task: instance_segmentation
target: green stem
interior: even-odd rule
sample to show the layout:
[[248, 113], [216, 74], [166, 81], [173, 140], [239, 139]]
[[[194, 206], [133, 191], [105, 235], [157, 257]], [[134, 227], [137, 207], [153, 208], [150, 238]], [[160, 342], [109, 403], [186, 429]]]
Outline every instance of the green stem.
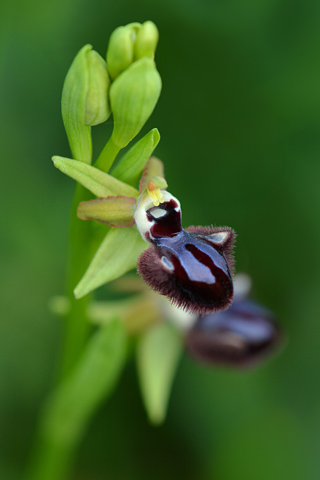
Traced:
[[[61, 381], [68, 377], [81, 356], [90, 332], [90, 326], [87, 316], [87, 308], [91, 299], [90, 294], [80, 300], [76, 300], [73, 293], [73, 289], [81, 278], [90, 261], [91, 226], [89, 222], [82, 221], [77, 218], [76, 211], [80, 201], [91, 198], [90, 193], [81, 185], [77, 183], [71, 211], [69, 250], [66, 284], [66, 292], [70, 302], [70, 310], [65, 319], [64, 339], [62, 348], [59, 378], [59, 383], [55, 388], [59, 388]], [[44, 428], [48, 413], [43, 411], [39, 426], [35, 448], [33, 453], [30, 467], [27, 478], [31, 480], [64, 480], [68, 477], [73, 461], [75, 446], [62, 443], [44, 433]]]
[[[92, 226], [90, 222], [85, 222], [77, 218], [77, 209], [80, 202], [84, 200], [89, 200], [93, 196], [79, 183], [76, 188], [71, 211], [69, 250], [66, 286], [66, 292], [70, 302], [70, 310], [65, 320], [64, 339], [62, 350], [59, 377], [59, 383], [55, 388], [56, 392], [62, 382], [70, 377], [86, 346], [90, 331], [90, 324], [87, 317], [87, 309], [92, 296], [88, 295], [76, 301], [73, 291], [85, 272], [91, 260], [93, 247]], [[28, 479], [33, 480], [64, 480], [68, 477], [73, 461], [75, 450], [78, 442], [62, 442], [46, 432], [45, 426], [48, 419], [52, 416], [50, 412], [44, 410], [39, 426], [36, 447], [32, 457]], [[119, 150], [110, 138], [96, 163], [96, 167], [108, 172]]]
[[116, 145], [113, 141], [111, 136], [110, 138], [101, 152], [97, 160], [94, 165], [97, 168], [105, 172], [109, 171], [115, 159], [121, 148]]
[[[74, 196], [71, 214], [71, 220], [69, 252], [69, 261], [67, 281], [67, 294], [70, 300], [71, 304], [70, 312], [66, 319], [64, 348], [62, 356], [61, 374], [62, 379], [71, 371], [74, 364], [81, 353], [86, 341], [89, 330], [89, 325], [86, 312], [89, 303], [91, 299], [91, 295], [87, 295], [81, 299], [75, 299], [73, 291], [85, 272], [89, 264], [92, 257], [92, 234], [91, 223], [78, 219], [77, 214], [77, 209], [80, 202], [92, 198], [90, 193], [82, 186], [78, 184]], [[111, 137], [106, 144], [100, 155], [95, 163], [95, 167], [103, 171], [108, 172], [120, 149], [113, 141]]]
[[73, 293], [75, 287], [83, 275], [90, 261], [91, 253], [90, 245], [91, 241], [91, 226], [90, 222], [85, 222], [77, 218], [76, 212], [80, 201], [86, 200], [91, 198], [90, 193], [82, 186], [78, 184], [74, 196], [71, 213], [70, 230], [69, 253], [69, 260], [67, 272], [67, 282], [66, 289], [71, 305], [70, 311], [65, 320], [65, 325], [64, 340], [60, 370], [60, 375], [62, 379], [70, 372], [77, 361], [83, 350], [90, 330], [90, 326], [87, 316], [87, 308], [91, 298], [90, 294], [79, 300], [76, 300]]
[[[90, 331], [90, 324], [87, 317], [88, 304], [91, 300], [91, 295], [86, 295], [83, 299], [76, 300], [74, 296], [73, 291], [85, 272], [91, 260], [93, 251], [92, 225], [77, 218], [77, 209], [80, 202], [92, 198], [91, 194], [79, 183], [76, 188], [71, 211], [70, 234], [66, 292], [70, 302], [70, 310], [65, 320], [64, 341], [61, 356], [59, 383], [55, 388], [54, 393], [59, 392], [59, 388], [70, 378], [86, 347]], [[62, 441], [46, 428], [47, 422], [53, 419], [55, 424], [64, 424], [64, 417], [56, 417], [57, 407], [53, 404], [52, 408], [44, 410], [39, 426], [36, 447], [32, 457], [32, 462], [30, 466], [28, 480], [67, 480], [72, 466], [76, 448], [82, 436], [80, 432], [72, 441]], [[108, 173], [120, 149], [110, 137], [94, 166]], [[87, 413], [88, 415], [93, 414], [94, 406], [92, 405]]]
[[66, 480], [69, 476], [72, 466], [74, 457], [75, 445], [66, 445], [52, 439], [43, 437], [40, 433], [32, 464], [27, 479], [30, 480]]

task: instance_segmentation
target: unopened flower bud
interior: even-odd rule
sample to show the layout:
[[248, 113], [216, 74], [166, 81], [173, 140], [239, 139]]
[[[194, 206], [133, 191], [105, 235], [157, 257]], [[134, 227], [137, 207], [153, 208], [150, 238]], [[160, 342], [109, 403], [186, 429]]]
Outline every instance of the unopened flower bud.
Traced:
[[146, 58], [142, 58], [131, 65], [113, 82], [110, 88], [110, 101], [114, 119], [114, 129], [112, 135], [112, 140], [117, 147], [124, 148], [139, 132], [149, 118], [154, 109], [160, 95], [161, 89], [161, 78], [152, 59]]
[[157, 28], [155, 24], [150, 21], [146, 21], [148, 22], [143, 23], [137, 34], [137, 37], [135, 43], [134, 50], [135, 58], [138, 59], [144, 57], [154, 58], [155, 52], [159, 38], [159, 33]]
[[105, 122], [111, 114], [108, 96], [108, 92], [110, 84], [109, 76], [107, 70], [106, 63], [100, 55], [96, 51], [92, 50], [87, 54], [88, 76], [88, 87], [85, 105], [85, 124], [93, 126]]
[[92, 148], [91, 139], [90, 125], [96, 125], [107, 120], [111, 113], [108, 101], [108, 91], [110, 83], [106, 68], [106, 64], [97, 52], [93, 51], [91, 45], [86, 45], [77, 54], [67, 74], [64, 85], [62, 95], [62, 115], [65, 128], [72, 153], [74, 159], [87, 163], [91, 163]]
[[134, 48], [137, 32], [140, 26], [137, 22], [126, 26], [119, 27], [114, 31], [110, 37], [106, 58], [109, 74], [113, 80], [131, 65], [134, 60]]

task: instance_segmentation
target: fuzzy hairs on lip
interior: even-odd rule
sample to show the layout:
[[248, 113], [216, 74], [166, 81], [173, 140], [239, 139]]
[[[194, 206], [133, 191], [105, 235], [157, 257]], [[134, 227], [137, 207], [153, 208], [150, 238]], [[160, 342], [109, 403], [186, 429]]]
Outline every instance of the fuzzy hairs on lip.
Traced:
[[[157, 292], [169, 298], [173, 304], [186, 310], [200, 314], [204, 314], [225, 309], [230, 305], [233, 297], [233, 282], [232, 278], [234, 263], [232, 254], [235, 237], [234, 231], [228, 227], [211, 227], [193, 226], [186, 229], [182, 228], [182, 214], [179, 200], [165, 190], [157, 189], [156, 183], [160, 184], [159, 178], [153, 177], [155, 181], [150, 181], [147, 188], [141, 195], [134, 216], [137, 228], [144, 239], [151, 244], [150, 248], [142, 253], [138, 261], [137, 269], [147, 284]], [[150, 193], [148, 186], [152, 187]]]
[[138, 262], [138, 271], [148, 285], [159, 293], [169, 298], [174, 304], [191, 312], [195, 312], [202, 315], [210, 312], [214, 312], [228, 308], [233, 298], [233, 287], [232, 278], [234, 263], [232, 253], [235, 236], [234, 231], [228, 227], [205, 227], [197, 226], [182, 230], [171, 238], [166, 237], [153, 240], [149, 249], [142, 253]]

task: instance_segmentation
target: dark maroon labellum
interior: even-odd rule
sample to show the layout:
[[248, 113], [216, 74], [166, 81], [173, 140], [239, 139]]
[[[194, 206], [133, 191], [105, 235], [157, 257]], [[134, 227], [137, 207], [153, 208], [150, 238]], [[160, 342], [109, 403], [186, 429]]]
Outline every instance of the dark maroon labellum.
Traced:
[[232, 274], [233, 266], [232, 249], [235, 236], [233, 230], [227, 227], [191, 227], [184, 231], [181, 225], [181, 212], [177, 203], [174, 198], [146, 211], [147, 219], [150, 223], [147, 238], [153, 245], [141, 255], [138, 265], [139, 272], [150, 286], [160, 293], [168, 297], [177, 305], [202, 314], [227, 308], [233, 297], [233, 289]]
[[254, 365], [265, 358], [279, 343], [281, 337], [280, 331], [275, 322], [275, 317], [272, 313], [250, 299], [235, 299], [230, 308], [226, 311], [199, 317], [193, 328], [188, 333], [186, 339], [186, 347], [190, 354], [196, 359], [208, 364], [215, 364], [236, 367], [246, 367]]
[[[151, 236], [155, 238], [168, 237], [172, 237], [178, 234], [182, 230], [181, 219], [181, 213], [177, 203], [173, 198], [169, 202], [165, 202], [160, 205], [160, 207], [153, 207], [146, 212], [148, 220], [154, 223], [150, 229]], [[158, 217], [154, 217], [155, 213], [160, 211], [166, 211], [165, 215]]]

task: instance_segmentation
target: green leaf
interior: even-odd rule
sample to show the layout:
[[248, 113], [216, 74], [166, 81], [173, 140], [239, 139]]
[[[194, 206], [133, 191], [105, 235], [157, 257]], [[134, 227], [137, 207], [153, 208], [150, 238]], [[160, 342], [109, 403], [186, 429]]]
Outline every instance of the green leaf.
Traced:
[[160, 141], [160, 136], [159, 132], [156, 128], [153, 129], [132, 147], [130, 149], [121, 159], [118, 165], [112, 170], [112, 175], [118, 179], [130, 185], [136, 185], [141, 175], [147, 161]]
[[80, 183], [98, 197], [103, 197], [121, 195], [136, 198], [139, 196], [139, 192], [134, 188], [107, 174], [92, 166], [79, 161], [57, 156], [52, 159], [56, 168], [75, 180]]
[[114, 320], [101, 328], [94, 334], [73, 372], [64, 382], [52, 396], [46, 407], [42, 435], [55, 441], [59, 445], [75, 445], [81, 438], [89, 421], [100, 404], [111, 394], [115, 387], [125, 362], [126, 354], [126, 336], [123, 325], [118, 321]]
[[148, 245], [142, 238], [135, 226], [122, 229], [113, 229], [109, 231], [95, 255], [83, 277], [77, 286], [74, 291], [76, 298], [80, 298], [96, 288], [121, 276], [128, 271], [135, 267], [139, 256], [148, 246]]
[[62, 116], [70, 147], [73, 157], [78, 160], [85, 163], [90, 164], [92, 159], [92, 144], [90, 127], [85, 125], [85, 108], [89, 83], [88, 59], [88, 55], [92, 48], [92, 45], [85, 45], [77, 54], [67, 74], [64, 84], [62, 94]]
[[84, 220], [94, 220], [112, 227], [131, 227], [134, 223], [134, 219], [133, 217], [136, 204], [136, 199], [131, 197], [119, 196], [109, 196], [109, 197], [90, 200], [82, 202], [79, 204], [77, 212], [78, 217]]
[[137, 354], [137, 365], [141, 391], [144, 402], [150, 421], [155, 424], [161, 424], [165, 417], [170, 393], [173, 381], [177, 368], [182, 349], [182, 341], [178, 331], [170, 325], [166, 323], [162, 323], [151, 328], [143, 334], [138, 345]]
[[118, 147], [123, 148], [137, 135], [151, 115], [159, 98], [161, 90], [161, 78], [152, 59], [148, 58], [142, 58], [129, 66], [124, 72], [120, 74], [112, 84], [110, 88], [110, 102], [114, 119], [114, 129], [112, 135], [112, 140]]

